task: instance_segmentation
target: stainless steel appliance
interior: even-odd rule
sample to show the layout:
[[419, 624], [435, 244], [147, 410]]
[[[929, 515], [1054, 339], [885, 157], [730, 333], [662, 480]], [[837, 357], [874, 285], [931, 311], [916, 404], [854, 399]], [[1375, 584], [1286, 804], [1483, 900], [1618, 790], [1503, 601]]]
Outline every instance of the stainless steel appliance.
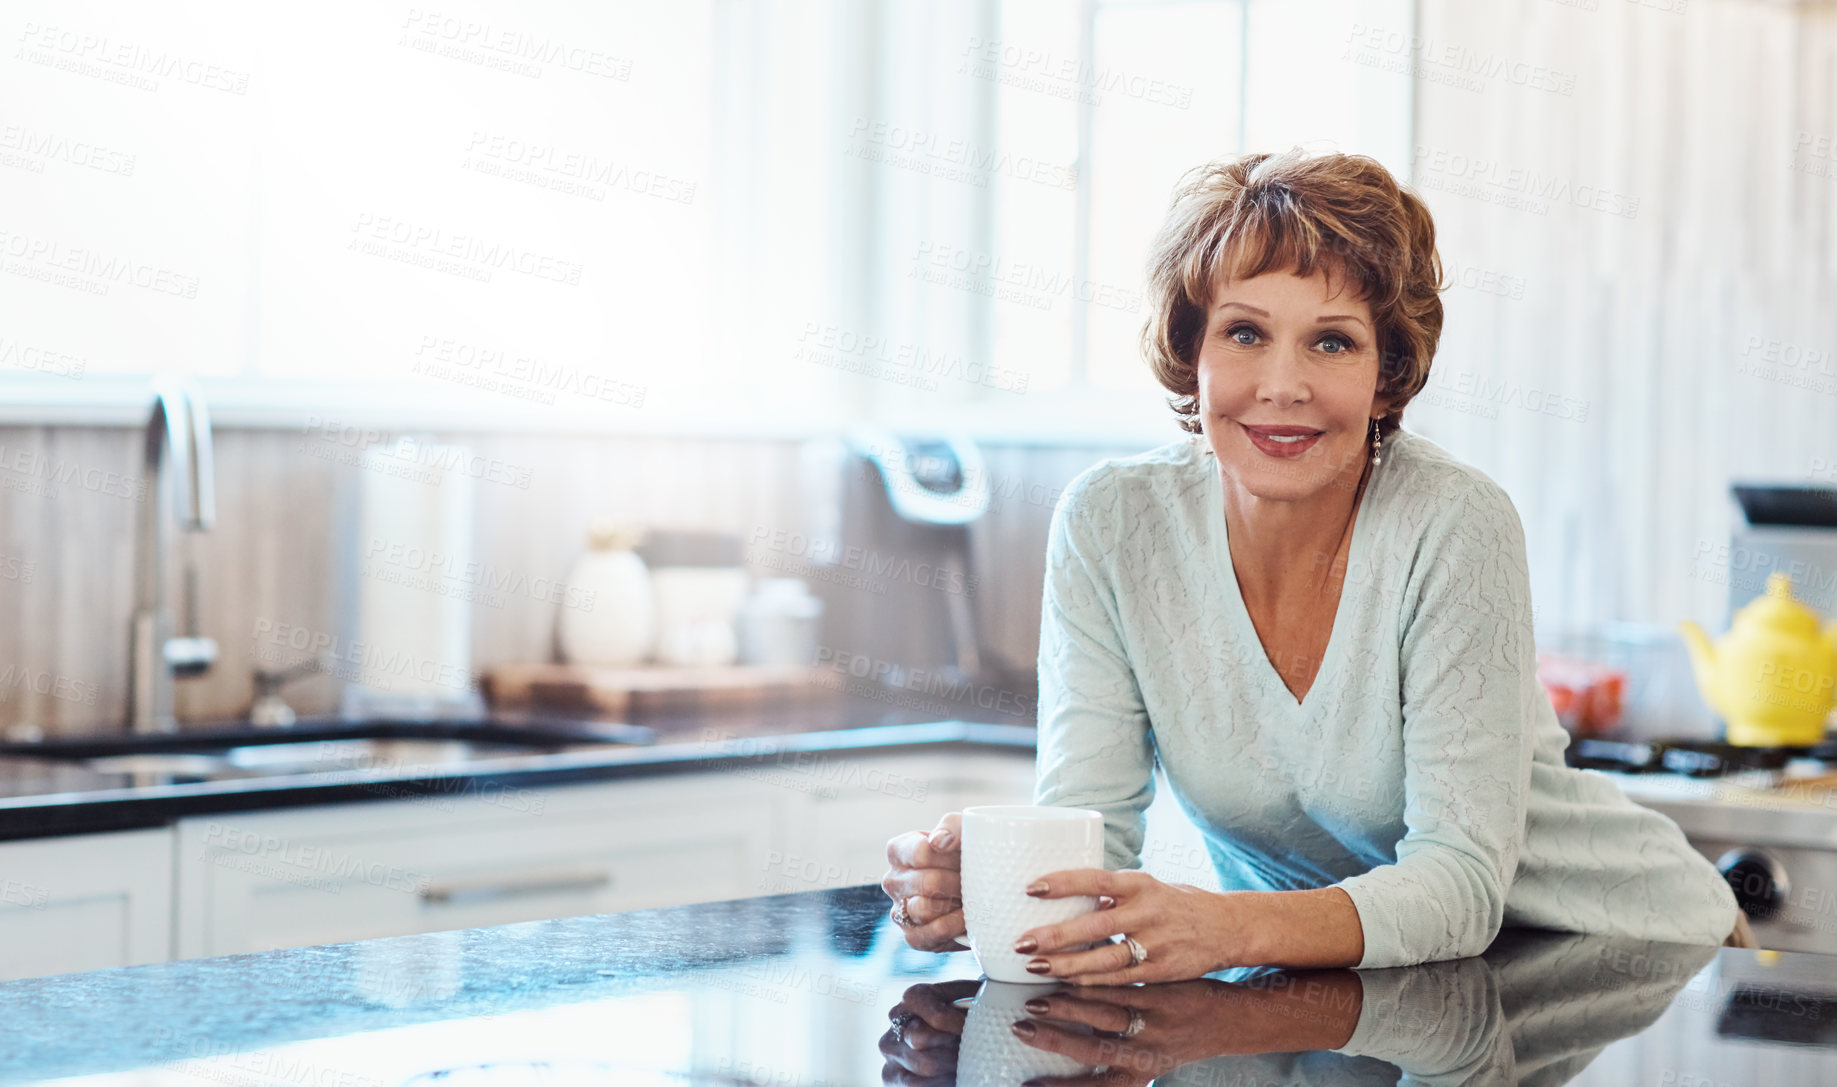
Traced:
[[1795, 596], [1827, 618], [1837, 617], [1837, 488], [1739, 483], [1730, 488], [1742, 511], [1743, 521], [1733, 528], [1728, 555], [1704, 555], [1727, 576], [1730, 614], [1763, 592], [1768, 575], [1780, 570], [1792, 577]]
[[899, 435], [880, 429], [862, 429], [818, 451], [815, 472], [827, 494], [811, 496], [822, 511], [808, 536], [786, 542], [800, 566], [779, 567], [806, 576], [825, 607], [816, 666], [836, 673], [854, 694], [896, 690], [946, 709], [956, 702], [973, 709], [976, 687], [989, 684], [995, 668], [983, 650], [974, 611], [981, 580], [971, 560], [970, 526], [989, 511], [991, 486], [979, 451], [972, 441], [962, 437]]
[[1610, 771], [1628, 797], [1675, 820], [1697, 850], [1716, 863], [1750, 918], [1760, 946], [1774, 950], [1837, 953], [1837, 773], [1837, 741], [1806, 749], [1756, 749], [1709, 743], [1621, 743], [1581, 739], [1573, 744], [1568, 759], [1573, 765]]

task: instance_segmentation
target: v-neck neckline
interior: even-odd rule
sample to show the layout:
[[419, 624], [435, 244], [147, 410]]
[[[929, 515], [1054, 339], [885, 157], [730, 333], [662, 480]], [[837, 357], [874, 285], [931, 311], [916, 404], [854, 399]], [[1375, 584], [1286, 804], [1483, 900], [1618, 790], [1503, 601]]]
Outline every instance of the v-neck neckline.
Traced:
[[1202, 446], [1197, 453], [1207, 473], [1211, 544], [1215, 566], [1221, 573], [1228, 607], [1232, 612], [1237, 635], [1256, 648], [1256, 662], [1251, 666], [1282, 701], [1297, 712], [1307, 712], [1316, 704], [1315, 693], [1337, 676], [1340, 644], [1348, 601], [1347, 584], [1352, 581], [1352, 571], [1364, 569], [1363, 558], [1369, 518], [1365, 505], [1377, 483], [1376, 470], [1368, 479], [1354, 511], [1352, 536], [1347, 555], [1347, 576], [1342, 580], [1331, 629], [1318, 669], [1304, 696], [1298, 699], [1275, 668], [1248, 612], [1230, 555], [1222, 478], [1216, 461]]

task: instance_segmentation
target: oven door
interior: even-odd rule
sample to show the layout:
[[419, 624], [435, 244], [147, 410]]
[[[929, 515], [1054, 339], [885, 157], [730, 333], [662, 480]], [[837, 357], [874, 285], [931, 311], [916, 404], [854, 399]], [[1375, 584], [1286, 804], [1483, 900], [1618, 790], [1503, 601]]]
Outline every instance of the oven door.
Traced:
[[1759, 946], [1773, 950], [1837, 953], [1837, 838], [1828, 850], [1799, 844], [1761, 844], [1752, 839], [1717, 838], [1688, 834], [1691, 844], [1717, 865], [1734, 890], [1739, 904], [1748, 914]]

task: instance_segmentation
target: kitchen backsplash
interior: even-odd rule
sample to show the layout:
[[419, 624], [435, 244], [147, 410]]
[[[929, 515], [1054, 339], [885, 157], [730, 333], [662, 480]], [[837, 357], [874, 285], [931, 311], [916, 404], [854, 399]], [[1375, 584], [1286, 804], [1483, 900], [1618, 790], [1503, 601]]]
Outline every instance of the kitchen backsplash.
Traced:
[[[656, 437], [574, 437], [449, 433], [430, 437], [468, 447], [475, 499], [473, 556], [487, 580], [449, 587], [472, 602], [472, 666], [552, 658], [559, 595], [593, 518], [605, 514], [638, 525], [732, 532], [748, 541], [747, 566], [760, 576], [797, 576], [799, 560], [757, 543], [780, 531], [805, 531], [812, 521], [800, 498], [800, 442]], [[34, 725], [51, 735], [119, 727], [124, 714], [136, 512], [145, 487], [138, 428], [0, 427], [0, 729]], [[183, 630], [186, 609], [179, 574], [188, 556], [197, 570], [197, 632], [219, 642], [220, 658], [208, 674], [176, 683], [176, 709], [182, 722], [243, 716], [252, 701], [252, 670], [307, 660], [315, 643], [349, 651], [358, 582], [369, 560], [358, 523], [363, 439], [354, 432], [222, 427], [216, 431], [217, 526], [206, 534], [170, 533], [168, 599]], [[1132, 447], [1000, 445], [984, 447], [994, 495], [990, 512], [971, 529], [975, 616], [988, 653], [1011, 665], [1029, 667], [1036, 653], [1044, 546], [1051, 511], [1065, 483], [1100, 458], [1137, 452]], [[285, 696], [303, 714], [335, 711], [345, 681], [329, 671], [294, 681]]]

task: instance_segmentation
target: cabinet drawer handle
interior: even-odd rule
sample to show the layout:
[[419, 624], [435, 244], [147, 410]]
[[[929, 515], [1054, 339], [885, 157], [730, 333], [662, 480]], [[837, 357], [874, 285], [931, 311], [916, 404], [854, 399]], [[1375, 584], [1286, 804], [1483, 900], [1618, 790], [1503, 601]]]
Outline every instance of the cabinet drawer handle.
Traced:
[[585, 891], [607, 886], [613, 882], [612, 872], [593, 870], [532, 875], [474, 883], [454, 882], [428, 885], [418, 893], [423, 902], [436, 905], [464, 905], [509, 898], [572, 891]]

